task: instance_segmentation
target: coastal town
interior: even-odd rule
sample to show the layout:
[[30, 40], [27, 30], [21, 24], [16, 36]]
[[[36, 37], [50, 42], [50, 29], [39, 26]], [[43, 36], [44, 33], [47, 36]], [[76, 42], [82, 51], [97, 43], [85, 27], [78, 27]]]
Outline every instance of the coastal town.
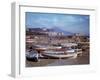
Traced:
[[50, 65], [48, 66], [59, 65], [67, 65], [84, 64], [89, 64], [89, 35], [86, 35], [78, 33], [74, 33], [62, 31], [61, 29], [57, 29], [56, 27], [52, 28], [49, 28], [44, 27], [40, 28], [26, 28], [26, 67], [31, 67], [42, 66], [46, 66]]

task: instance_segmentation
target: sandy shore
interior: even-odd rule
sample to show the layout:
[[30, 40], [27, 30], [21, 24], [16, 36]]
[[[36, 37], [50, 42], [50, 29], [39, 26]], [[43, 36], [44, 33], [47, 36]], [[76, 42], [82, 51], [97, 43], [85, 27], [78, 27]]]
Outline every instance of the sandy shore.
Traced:
[[47, 66], [56, 66], [69, 65], [80, 65], [89, 64], [89, 51], [83, 52], [83, 55], [81, 56], [76, 57], [78, 58], [73, 59], [73, 58], [59, 59], [41, 59], [37, 62], [31, 61], [26, 60], [26, 67], [34, 67]]

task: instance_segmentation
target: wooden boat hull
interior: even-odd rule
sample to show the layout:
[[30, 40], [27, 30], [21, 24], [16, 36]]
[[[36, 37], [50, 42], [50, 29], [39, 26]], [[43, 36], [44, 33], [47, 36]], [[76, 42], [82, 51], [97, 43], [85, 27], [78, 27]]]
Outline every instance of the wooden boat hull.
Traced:
[[[43, 56], [49, 58], [58, 58], [56, 59], [65, 58], [69, 58], [70, 57], [77, 58], [77, 56], [82, 55], [82, 51], [80, 49], [78, 50], [76, 51], [78, 52], [58, 52], [60, 53], [56, 52], [50, 52], [52, 53], [48, 52], [47, 54], [47, 52], [40, 54]], [[56, 54], [53, 54], [54, 53]]]
[[55, 55], [45, 54], [41, 54], [45, 57], [58, 59], [62, 59], [72, 57], [77, 57], [77, 54], [75, 53], [71, 54], [67, 54], [63, 55], [65, 54]]

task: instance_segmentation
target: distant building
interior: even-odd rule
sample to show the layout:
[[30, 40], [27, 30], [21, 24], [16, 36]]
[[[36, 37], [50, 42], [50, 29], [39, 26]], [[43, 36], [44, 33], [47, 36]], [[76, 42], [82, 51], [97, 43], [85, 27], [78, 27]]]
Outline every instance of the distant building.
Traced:
[[59, 36], [63, 36], [65, 34], [62, 32], [58, 32], [57, 35]]
[[48, 32], [48, 35], [51, 36], [57, 36], [57, 32]]
[[63, 32], [48, 32], [46, 33], [50, 36], [62, 36], [63, 34]]
[[81, 34], [79, 33], [75, 33], [77, 34], [74, 34], [72, 38], [74, 38], [72, 39], [76, 41], [74, 42], [81, 42]]
[[27, 28], [27, 33], [29, 33], [35, 35], [42, 35], [55, 36], [61, 36], [65, 34], [62, 32], [57, 32], [50, 29], [42, 28], [29, 28], [28, 30]]

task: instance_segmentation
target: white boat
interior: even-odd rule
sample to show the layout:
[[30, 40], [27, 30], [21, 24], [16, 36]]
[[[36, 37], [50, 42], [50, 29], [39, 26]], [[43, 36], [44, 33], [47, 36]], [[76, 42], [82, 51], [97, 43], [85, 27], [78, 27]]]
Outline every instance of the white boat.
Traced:
[[76, 58], [78, 54], [83, 53], [81, 52], [76, 52], [76, 50], [72, 49], [73, 50], [61, 51], [45, 51], [41, 54], [44, 56], [50, 58], [61, 58], [59, 59], [63, 58], [67, 58], [72, 57]]
[[[71, 49], [72, 46], [76, 46], [79, 44], [73, 43], [66, 43], [64, 44], [60, 44], [63, 46], [48, 46], [38, 45], [37, 44], [38, 48], [35, 48], [38, 53], [45, 57], [52, 58], [65, 58], [72, 57], [76, 58], [78, 54], [82, 53], [82, 50], [78, 51], [78, 49]], [[62, 47], [68, 48], [63, 50], [64, 49]]]
[[34, 49], [39, 50], [50, 50], [61, 49], [63, 47], [59, 46], [37, 46], [39, 47]]

